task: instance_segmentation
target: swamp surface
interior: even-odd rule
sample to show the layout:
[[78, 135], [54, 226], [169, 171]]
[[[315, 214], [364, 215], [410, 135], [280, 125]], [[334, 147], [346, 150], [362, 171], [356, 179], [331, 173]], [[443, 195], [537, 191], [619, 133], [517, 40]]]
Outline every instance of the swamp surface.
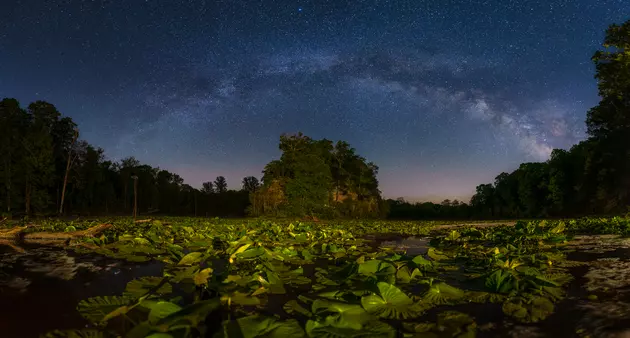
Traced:
[[[540, 315], [540, 320], [516, 320], [514, 315], [508, 316], [500, 301], [444, 302], [427, 309], [422, 315], [406, 321], [419, 324], [414, 329], [391, 322], [387, 322], [397, 329], [397, 337], [630, 337], [630, 239], [619, 235], [578, 235], [563, 243], [559, 251], [563, 258], [549, 264], [555, 264], [573, 277], [563, 285], [564, 294], [555, 301], [552, 314]], [[0, 336], [8, 338], [16, 337], [38, 337], [54, 330], [84, 329], [97, 327], [77, 311], [78, 302], [92, 297], [121, 295], [128, 287], [128, 283], [142, 277], [165, 275], [167, 263], [157, 260], [134, 262], [70, 248], [20, 244], [19, 251], [13, 246], [0, 245], [0, 301], [5, 310], [0, 318]], [[433, 240], [437, 237], [456, 236], [452, 233], [413, 235], [393, 234], [364, 236], [366, 254], [372, 252], [403, 257], [425, 257], [429, 260], [439, 260], [434, 248], [440, 248], [446, 253], [446, 248]], [[464, 290], [478, 290], [478, 286], [466, 284], [471, 280], [461, 272], [448, 267], [435, 276], [450, 286]], [[269, 313], [288, 312], [286, 302], [292, 303], [291, 296], [270, 294], [266, 304]], [[315, 261], [312, 267], [304, 268], [303, 276], [315, 280], [321, 277], [316, 271], [329, 268], [330, 262]], [[421, 328], [421, 323], [435, 323], [430, 330]], [[285, 320], [291, 317], [283, 313], [278, 316]], [[390, 318], [380, 312], [374, 312], [382, 318]], [[413, 295], [416, 291], [413, 286], [407, 289]], [[407, 319], [406, 315], [401, 315], [393, 319]], [[364, 337], [379, 337], [378, 332]], [[451, 330], [451, 325], [459, 326], [458, 330]], [[403, 326], [407, 330], [416, 333], [403, 333]], [[382, 337], [392, 337], [384, 332]]]

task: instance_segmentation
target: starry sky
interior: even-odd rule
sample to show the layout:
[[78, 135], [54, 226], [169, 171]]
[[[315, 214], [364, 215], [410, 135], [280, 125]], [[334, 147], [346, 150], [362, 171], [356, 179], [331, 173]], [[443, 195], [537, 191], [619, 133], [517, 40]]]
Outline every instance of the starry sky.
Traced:
[[93, 0], [17, 0], [0, 2], [0, 97], [16, 97], [24, 106], [35, 100], [47, 100], [79, 124], [82, 138], [105, 149], [107, 157], [115, 160], [131, 155], [146, 163], [178, 173], [195, 188], [223, 174], [231, 188], [238, 188], [243, 176], [260, 176], [265, 164], [279, 156], [278, 143], [280, 133], [301, 131], [312, 137], [348, 141], [362, 155], [380, 167], [379, 179], [384, 196], [428, 199], [469, 198], [477, 184], [491, 182], [499, 172], [513, 170], [522, 162], [547, 160], [552, 148], [567, 148], [585, 138], [585, 112], [598, 101], [590, 56], [601, 45], [607, 25], [630, 19], [630, 0], [356, 0], [287, 1], [283, 0]]

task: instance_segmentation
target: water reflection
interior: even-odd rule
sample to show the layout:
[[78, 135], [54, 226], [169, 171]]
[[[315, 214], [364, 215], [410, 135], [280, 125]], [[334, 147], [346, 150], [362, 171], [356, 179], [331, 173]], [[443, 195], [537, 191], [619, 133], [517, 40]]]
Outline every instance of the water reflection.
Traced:
[[132, 264], [94, 255], [76, 255], [72, 252], [58, 248], [42, 247], [28, 247], [23, 253], [4, 249], [0, 254], [0, 304], [11, 304], [10, 311], [4, 311], [0, 319], [0, 330], [2, 338], [23, 337], [36, 337], [48, 331], [56, 329], [70, 329], [84, 327], [88, 324], [75, 309], [80, 300], [95, 296], [120, 295], [129, 281], [136, 278], [146, 276], [161, 276], [163, 264], [159, 262]]

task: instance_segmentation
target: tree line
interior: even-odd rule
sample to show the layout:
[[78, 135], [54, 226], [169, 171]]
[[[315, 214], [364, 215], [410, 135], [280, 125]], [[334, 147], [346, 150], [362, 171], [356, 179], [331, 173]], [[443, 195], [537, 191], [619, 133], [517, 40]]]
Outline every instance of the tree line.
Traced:
[[263, 171], [262, 183], [254, 176], [243, 177], [241, 190], [228, 190], [225, 177], [219, 176], [213, 181], [204, 182], [199, 190], [190, 186], [177, 174], [140, 162], [132, 156], [115, 162], [104, 157], [104, 150], [79, 139], [79, 128], [70, 117], [63, 117], [54, 105], [44, 101], [33, 102], [24, 109], [16, 99], [6, 98], [0, 101], [0, 175], [3, 189], [0, 195], [0, 205], [4, 215], [47, 215], [152, 214], [240, 217], [247, 215], [260, 216], [373, 217], [381, 217], [385, 215], [376, 177], [378, 167], [357, 154], [349, 144], [342, 141], [314, 140], [300, 133], [280, 136], [281, 159], [270, 162]]
[[79, 139], [79, 127], [68, 117], [63, 117], [53, 104], [42, 101], [32, 102], [24, 110], [16, 99], [6, 98], [0, 101], [0, 178], [3, 188], [0, 194], [0, 205], [4, 214], [137, 214], [157, 213], [175, 215], [220, 216], [297, 216], [366, 218], [441, 219], [564, 217], [584, 215], [626, 213], [630, 204], [630, 20], [621, 25], [611, 25], [607, 30], [603, 50], [597, 51], [591, 59], [595, 64], [600, 103], [588, 111], [586, 122], [588, 138], [568, 150], [554, 149], [548, 162], [524, 163], [512, 172], [499, 174], [492, 183], [478, 185], [469, 203], [445, 200], [441, 203], [409, 203], [403, 200], [383, 200], [377, 178], [378, 166], [359, 155], [346, 141], [314, 140], [302, 133], [281, 135], [279, 145], [281, 156], [265, 165], [260, 183], [255, 176], [243, 177], [241, 190], [228, 190], [225, 178], [221, 176], [197, 189], [185, 183], [177, 174], [141, 163], [131, 156], [116, 162], [106, 159], [103, 150]]
[[607, 30], [602, 50], [595, 52], [592, 59], [595, 66], [600, 102], [588, 111], [586, 122], [588, 138], [568, 150], [554, 149], [548, 161], [540, 163], [524, 163], [512, 172], [499, 174], [492, 183], [482, 184], [477, 187], [469, 205], [440, 205], [431, 203], [415, 204], [390, 200], [391, 216], [402, 218], [424, 218], [430, 215], [448, 218], [505, 218], [570, 217], [601, 214], [622, 214], [630, 211], [630, 20], [620, 25], [611, 25]]
[[103, 150], [79, 139], [79, 127], [68, 117], [63, 117], [53, 104], [42, 101], [33, 102], [24, 110], [16, 99], [5, 98], [0, 103], [0, 179], [2, 183], [0, 202], [3, 214], [13, 215], [90, 214], [132, 214], [135, 206], [140, 213], [156, 213], [178, 215], [221, 216], [244, 216], [249, 200], [249, 192], [258, 189], [258, 180], [254, 177], [244, 177], [242, 190], [228, 190], [225, 178], [221, 175], [212, 182], [205, 182], [202, 189], [196, 189], [185, 183], [179, 175], [156, 167], [141, 163], [132, 156], [116, 162], [106, 159]]

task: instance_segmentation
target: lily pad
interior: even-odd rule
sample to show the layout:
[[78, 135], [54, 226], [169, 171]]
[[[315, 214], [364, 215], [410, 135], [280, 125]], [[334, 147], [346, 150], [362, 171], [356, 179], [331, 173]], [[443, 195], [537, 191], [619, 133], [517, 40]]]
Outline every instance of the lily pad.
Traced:
[[379, 317], [393, 319], [405, 319], [418, 317], [422, 312], [421, 308], [416, 304], [402, 291], [393, 285], [383, 282], [379, 282], [377, 285], [380, 295], [371, 295], [362, 297], [361, 304], [366, 311]]

